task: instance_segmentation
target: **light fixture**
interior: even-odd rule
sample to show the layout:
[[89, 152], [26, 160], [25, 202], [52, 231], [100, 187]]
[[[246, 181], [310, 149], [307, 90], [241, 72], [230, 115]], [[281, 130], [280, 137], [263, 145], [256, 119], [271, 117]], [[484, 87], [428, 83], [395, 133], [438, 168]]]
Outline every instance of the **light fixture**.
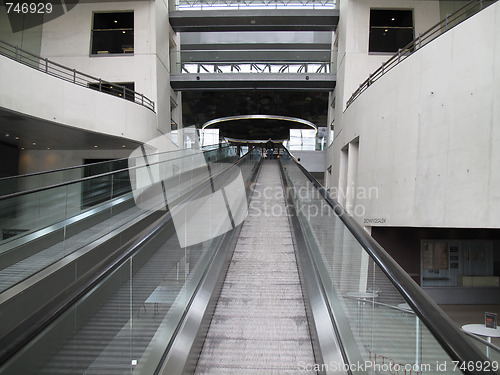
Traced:
[[394, 17], [390, 20], [395, 21], [395, 18]]
[[127, 33], [125, 32], [127, 31], [122, 31], [123, 34]]
[[16, 140], [19, 140], [19, 137], [15, 137]]
[[118, 23], [118, 21], [116, 20], [114, 20], [114, 23]]
[[33, 142], [32, 145], [35, 146], [36, 146], [36, 142]]
[[96, 145], [94, 145], [94, 148], [98, 148], [98, 146]]
[[123, 148], [126, 148], [126, 145], [122, 145]]
[[7, 137], [11, 136], [7, 133], [4, 135]]

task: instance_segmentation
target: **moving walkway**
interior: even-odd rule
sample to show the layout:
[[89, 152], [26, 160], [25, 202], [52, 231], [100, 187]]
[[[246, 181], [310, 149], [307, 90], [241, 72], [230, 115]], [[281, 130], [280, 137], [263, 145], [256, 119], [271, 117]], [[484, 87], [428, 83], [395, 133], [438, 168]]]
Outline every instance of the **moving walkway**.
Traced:
[[[405, 273], [287, 152], [279, 160], [262, 160], [255, 149], [240, 159], [229, 146], [204, 155], [211, 171], [218, 170], [208, 180], [193, 172], [193, 188], [185, 190], [176, 203], [169, 201], [169, 210], [150, 210], [144, 223], [130, 231], [129, 237], [117, 245], [117, 252], [103, 260], [93, 258], [87, 272], [93, 276], [74, 280], [71, 290], [46, 290], [46, 295], [56, 294], [47, 305], [40, 307], [37, 319], [27, 318], [0, 339], [3, 348], [1, 374], [124, 374], [176, 374], [187, 373], [210, 374], [334, 373], [338, 374], [441, 373], [498, 373], [498, 353], [493, 350], [487, 359], [485, 344], [474, 343], [456, 327]], [[215, 237], [184, 246], [190, 227], [181, 232], [176, 224], [177, 211], [223, 190], [224, 206], [212, 205], [193, 232], [214, 230]], [[248, 209], [235, 211], [237, 199], [228, 188], [238, 179], [240, 175], [246, 190], [244, 201]], [[219, 230], [226, 214], [230, 230]], [[20, 299], [23, 294], [15, 295], [16, 285], [5, 291]], [[247, 216], [240, 225], [237, 219], [243, 211]], [[2, 316], [7, 309], [0, 299]], [[22, 338], [11, 342], [14, 333]], [[23, 301], [28, 310], [31, 301]]]

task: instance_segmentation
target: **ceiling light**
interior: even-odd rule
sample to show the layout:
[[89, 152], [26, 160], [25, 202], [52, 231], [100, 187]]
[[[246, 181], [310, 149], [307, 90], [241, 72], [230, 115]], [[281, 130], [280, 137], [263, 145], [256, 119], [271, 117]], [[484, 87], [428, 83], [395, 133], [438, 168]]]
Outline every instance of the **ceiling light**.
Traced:
[[31, 144], [35, 146], [36, 144], [36, 142], [34, 142]]
[[118, 21], [116, 20], [114, 20], [114, 23], [118, 23]]
[[123, 34], [127, 33], [125, 32], [127, 31], [122, 31]]
[[15, 137], [16, 140], [19, 140], [19, 137]]
[[4, 135], [7, 137], [11, 136], [7, 133]]
[[395, 18], [394, 17], [390, 20], [395, 21]]
[[123, 148], [126, 148], [126, 145], [122, 145]]

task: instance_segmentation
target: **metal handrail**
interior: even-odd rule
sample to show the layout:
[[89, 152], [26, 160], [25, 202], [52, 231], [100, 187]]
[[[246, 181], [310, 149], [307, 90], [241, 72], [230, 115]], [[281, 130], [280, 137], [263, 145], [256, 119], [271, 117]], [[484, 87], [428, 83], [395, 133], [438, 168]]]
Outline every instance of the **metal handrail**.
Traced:
[[464, 330], [462, 331], [468, 336], [472, 338], [482, 344], [492, 349], [496, 352], [500, 354], [500, 347], [499, 347], [480, 337], [472, 333], [471, 333]]
[[[137, 169], [144, 168], [144, 165], [139, 165], [141, 166], [128, 167], [107, 172], [95, 175], [58, 183], [46, 186], [36, 188], [14, 193], [4, 195], [0, 197], [0, 201], [18, 197], [21, 196], [35, 193], [78, 183], [83, 182], [116, 174], [123, 172]], [[148, 166], [152, 166], [160, 164], [166, 161], [156, 161], [158, 162], [148, 163]], [[185, 157], [189, 157], [190, 155], [169, 159], [168, 161], [179, 160]], [[216, 149], [210, 149], [212, 150], [203, 151], [205, 154]], [[223, 146], [226, 147], [233, 147], [231, 146]]]
[[471, 0], [464, 6], [455, 12], [446, 16], [445, 18], [423, 33], [393, 55], [390, 59], [386, 61], [362, 83], [360, 84], [358, 88], [352, 95], [346, 104], [346, 109], [350, 106], [356, 98], [360, 96], [366, 89], [386, 73], [408, 57], [414, 52], [421, 48], [455, 26], [497, 1], [498, 0], [494, 0], [488, 5], [485, 0]]
[[18, 62], [45, 73], [72, 83], [98, 91], [132, 101], [149, 109], [154, 112], [155, 110], [155, 103], [144, 95], [120, 85], [97, 78], [92, 76], [41, 57], [18, 47], [7, 42], [0, 40], [0, 54]]
[[[271, 62], [267, 61], [257, 62], [229, 62], [220, 61], [218, 62], [179, 62], [181, 74], [217, 73], [225, 74], [230, 73], [238, 74], [253, 73], [263, 74], [272, 73], [280, 74], [287, 73], [292, 73], [327, 74], [331, 73], [331, 69], [332, 63], [321, 61], [315, 62], [311, 61], [305, 62]], [[196, 72], [190, 72], [186, 65], [196, 65]], [[231, 70], [225, 73], [220, 69], [224, 67]], [[309, 69], [312, 65], [313, 69]], [[246, 69], [242, 69], [242, 67], [246, 67]]]
[[[325, 189], [293, 156], [289, 151], [285, 149], [289, 156], [315, 187], [345, 226], [387, 277], [415, 313], [424, 323], [428, 329], [452, 360], [462, 363], [466, 363], [479, 361], [483, 363], [489, 359], [474, 345], [465, 339], [464, 332], [459, 329], [451, 319], [444, 314], [437, 305], [416, 283], [402, 268], [363, 228], [340, 204], [330, 197]], [[471, 374], [485, 374], [486, 372], [479, 368], [471, 369], [467, 368], [464, 373]]]
[[299, 7], [305, 9], [313, 9], [336, 8], [336, 0], [256, 0], [227, 0], [223, 1], [211, 0], [195, 0], [191, 1], [181, 0], [176, 1], [176, 10], [191, 9], [207, 10], [214, 9], [232, 9], [236, 10], [241, 9], [262, 8], [267, 9], [282, 9]]

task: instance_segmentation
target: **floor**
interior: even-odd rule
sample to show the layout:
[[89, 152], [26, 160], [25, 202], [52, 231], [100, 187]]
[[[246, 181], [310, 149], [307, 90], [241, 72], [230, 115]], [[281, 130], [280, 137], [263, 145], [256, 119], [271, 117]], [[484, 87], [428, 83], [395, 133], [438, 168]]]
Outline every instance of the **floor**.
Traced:
[[[500, 320], [500, 305], [440, 305], [441, 309], [460, 327], [465, 324], [480, 323], [484, 323], [484, 313], [487, 312], [496, 313]], [[493, 338], [492, 341], [493, 344], [500, 347], [500, 338]]]

